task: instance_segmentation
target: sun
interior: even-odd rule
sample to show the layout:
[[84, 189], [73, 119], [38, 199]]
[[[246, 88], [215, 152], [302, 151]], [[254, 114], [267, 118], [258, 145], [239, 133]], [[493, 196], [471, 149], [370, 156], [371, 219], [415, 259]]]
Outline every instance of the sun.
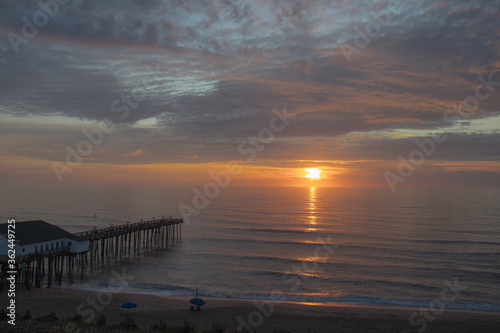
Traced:
[[317, 168], [308, 168], [303, 170], [307, 171], [306, 172], [306, 175], [303, 177], [313, 180], [320, 179], [321, 177], [321, 170]]

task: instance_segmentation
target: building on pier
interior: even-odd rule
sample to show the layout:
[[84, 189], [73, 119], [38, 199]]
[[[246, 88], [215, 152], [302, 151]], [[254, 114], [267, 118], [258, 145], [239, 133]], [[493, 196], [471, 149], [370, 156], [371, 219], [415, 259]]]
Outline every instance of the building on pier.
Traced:
[[[68, 232], [61, 228], [40, 220], [35, 221], [17, 222], [13, 231], [15, 231], [16, 249], [16, 262], [22, 262], [28, 256], [32, 256], [48, 254], [51, 252], [65, 252], [68, 254], [77, 254], [89, 251], [89, 240]], [[0, 224], [0, 262], [6, 262], [9, 248], [8, 237], [7, 233], [8, 223]]]

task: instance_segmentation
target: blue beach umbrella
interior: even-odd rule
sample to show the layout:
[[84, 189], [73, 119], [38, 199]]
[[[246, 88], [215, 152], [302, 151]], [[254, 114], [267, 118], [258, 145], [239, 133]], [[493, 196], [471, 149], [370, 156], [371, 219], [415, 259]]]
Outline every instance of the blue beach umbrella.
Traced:
[[190, 299], [189, 302], [194, 305], [200, 307], [198, 306], [203, 306], [205, 303], [206, 302], [199, 298], [198, 299], [197, 287], [196, 290], [196, 294], [195, 298]]
[[203, 306], [205, 303], [206, 302], [199, 298], [193, 298], [189, 300], [190, 303], [196, 306]]
[[128, 301], [124, 303], [120, 306], [123, 308], [134, 308], [138, 306], [137, 304], [131, 301]]

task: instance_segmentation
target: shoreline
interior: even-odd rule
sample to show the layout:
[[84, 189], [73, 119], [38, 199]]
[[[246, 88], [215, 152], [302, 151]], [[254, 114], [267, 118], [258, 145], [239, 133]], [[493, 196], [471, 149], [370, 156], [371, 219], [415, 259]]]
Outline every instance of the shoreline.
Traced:
[[[133, 318], [136, 325], [142, 328], [150, 328], [161, 319], [169, 326], [183, 326], [185, 322], [202, 329], [211, 329], [213, 325], [224, 325], [229, 333], [241, 328], [256, 328], [258, 332], [271, 332], [275, 329], [291, 332], [330, 332], [338, 330], [344, 332], [402, 332], [414, 332], [425, 327], [425, 332], [495, 332], [500, 326], [500, 312], [486, 311], [446, 309], [440, 313], [428, 311], [424, 314], [419, 312], [418, 308], [409, 308], [331, 303], [303, 303], [203, 297], [207, 304], [199, 311], [190, 311], [189, 297], [120, 292], [111, 293], [72, 288], [31, 289], [30, 293], [23, 287], [19, 286], [16, 296], [17, 313], [20, 317], [28, 310], [33, 317], [45, 316], [54, 311], [59, 318], [72, 319], [78, 311], [85, 321], [94, 322], [103, 314], [106, 318], [106, 324], [118, 324], [124, 321], [126, 316]], [[122, 309], [121, 304], [127, 301], [135, 301], [139, 306], [134, 309]], [[2, 308], [6, 308], [7, 298], [3, 296], [0, 302]], [[66, 330], [71, 333], [77, 330]]]
[[[218, 301], [232, 301], [236, 302], [240, 301], [247, 302], [272, 302], [280, 304], [294, 304], [308, 306], [344, 307], [347, 308], [375, 308], [397, 310], [403, 310], [414, 311], [419, 309], [428, 305], [429, 304], [421, 305], [404, 305], [385, 303], [374, 303], [350, 301], [331, 301], [325, 302], [303, 301], [305, 302], [288, 300], [284, 301], [274, 301], [270, 299], [254, 298], [220, 297], [200, 295], [200, 298]], [[195, 297], [194, 295], [188, 294], [169, 295], [161, 294], [156, 294], [152, 292], [129, 290], [126, 289], [115, 293], [135, 295], [145, 295], [156, 296], [169, 299], [184, 300]], [[473, 313], [483, 313], [500, 314], [500, 310], [455, 308], [447, 306], [446, 311], [454, 312]], [[67, 285], [65, 286], [53, 286], [52, 289], [56, 289], [79, 290], [93, 292], [98, 292], [103, 288], [80, 288]]]

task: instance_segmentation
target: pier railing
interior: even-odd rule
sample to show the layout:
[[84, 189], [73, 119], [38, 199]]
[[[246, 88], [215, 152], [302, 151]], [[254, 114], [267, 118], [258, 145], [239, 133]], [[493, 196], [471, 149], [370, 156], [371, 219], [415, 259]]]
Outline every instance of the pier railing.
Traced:
[[97, 240], [103, 238], [118, 236], [129, 233], [137, 231], [152, 229], [164, 226], [174, 225], [183, 223], [183, 219], [167, 218], [163, 217], [159, 219], [152, 218], [154, 219], [133, 223], [129, 223], [116, 226], [111, 226], [106, 228], [94, 229], [93, 230], [76, 233], [74, 234], [87, 240]]

